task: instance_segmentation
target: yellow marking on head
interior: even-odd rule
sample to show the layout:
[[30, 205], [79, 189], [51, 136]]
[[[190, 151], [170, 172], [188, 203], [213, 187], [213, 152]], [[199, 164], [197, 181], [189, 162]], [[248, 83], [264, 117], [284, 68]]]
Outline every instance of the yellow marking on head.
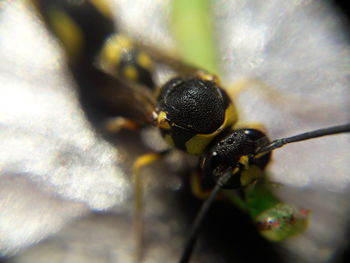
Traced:
[[270, 152], [263, 152], [258, 154], [257, 153], [254, 157], [255, 159], [259, 159], [263, 157], [265, 155], [270, 154]]
[[108, 18], [112, 19], [113, 17], [113, 15], [111, 11], [110, 6], [106, 1], [102, 0], [90, 0], [91, 4], [95, 6], [95, 8], [99, 10], [102, 15]]
[[153, 67], [152, 62], [150, 58], [147, 54], [143, 52], [139, 52], [138, 56], [137, 57], [137, 64], [141, 66], [146, 69], [151, 69]]
[[242, 171], [240, 181], [242, 186], [246, 186], [250, 184], [256, 180], [264, 176], [263, 171], [262, 169], [255, 165], [253, 165], [249, 167], [249, 169]]
[[157, 125], [159, 128], [169, 130], [171, 127], [167, 119], [166, 113], [162, 111], [162, 112], [159, 113], [157, 117]]
[[241, 156], [239, 160], [239, 163], [243, 165], [245, 169], [248, 169], [249, 167], [249, 157], [245, 155], [243, 156]]
[[52, 24], [53, 30], [64, 46], [68, 53], [70, 60], [76, 60], [80, 54], [83, 44], [83, 34], [79, 27], [71, 18], [58, 8], [53, 7], [48, 10], [50, 22]]
[[135, 81], [137, 80], [139, 76], [137, 70], [134, 66], [128, 65], [126, 65], [122, 70], [124, 77], [130, 80]]
[[213, 133], [207, 134], [198, 134], [196, 135], [186, 142], [185, 147], [186, 145], [186, 151], [190, 154], [197, 155], [202, 154], [205, 149], [213, 139], [225, 129], [232, 126], [236, 123], [238, 118], [236, 109], [232, 103], [231, 103], [225, 112], [225, 116], [223, 124], [215, 131]]
[[235, 167], [232, 172], [232, 174], [235, 174], [239, 172], [241, 170], [237, 167]]

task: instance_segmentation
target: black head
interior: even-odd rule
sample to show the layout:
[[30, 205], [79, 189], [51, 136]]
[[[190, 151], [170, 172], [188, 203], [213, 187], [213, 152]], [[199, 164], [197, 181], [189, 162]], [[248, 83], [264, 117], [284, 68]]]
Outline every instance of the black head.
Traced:
[[[239, 129], [232, 132], [225, 137], [216, 142], [212, 146], [202, 159], [201, 163], [201, 167], [203, 171], [203, 178], [204, 182], [208, 182], [213, 184], [226, 173], [233, 173], [234, 175], [225, 186], [225, 188], [238, 188], [242, 186], [242, 173], [249, 170], [253, 166], [258, 166], [261, 170], [265, 168], [270, 158], [270, 153], [259, 155], [255, 155], [257, 149], [263, 145], [266, 145], [269, 141], [266, 135], [260, 131], [255, 129]], [[255, 178], [252, 175], [252, 180]]]

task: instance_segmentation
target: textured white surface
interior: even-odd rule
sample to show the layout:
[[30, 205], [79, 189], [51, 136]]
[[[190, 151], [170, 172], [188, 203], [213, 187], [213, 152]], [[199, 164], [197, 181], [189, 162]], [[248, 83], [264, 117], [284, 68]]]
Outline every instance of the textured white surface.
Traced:
[[[114, 148], [94, 133], [79, 106], [72, 81], [67, 75], [62, 56], [55, 42], [30, 14], [21, 1], [4, 1], [0, 7], [0, 253], [13, 254], [64, 228], [47, 242], [14, 259], [15, 262], [47, 262], [44, 250], [48, 249], [51, 262], [127, 262], [133, 252], [128, 238], [130, 223], [130, 188], [128, 178], [123, 172], [121, 147]], [[312, 129], [349, 121], [350, 111], [349, 81], [350, 63], [350, 46], [338, 15], [329, 7], [316, 0], [283, 0], [216, 1], [214, 18], [219, 46], [224, 83], [230, 84], [243, 78], [257, 78], [284, 95], [281, 100], [262, 95], [253, 88], [246, 91], [239, 97], [238, 105], [244, 121], [264, 123], [272, 138], [291, 135]], [[297, 192], [283, 187], [278, 190], [286, 199], [310, 209], [312, 213], [309, 229], [305, 235], [284, 245], [301, 262], [327, 262], [342, 243], [349, 212], [349, 201], [350, 171], [349, 134], [287, 146], [275, 153], [271, 173], [274, 181], [299, 188]], [[162, 48], [173, 47], [167, 24], [167, 1], [119, 0], [115, 5], [120, 23], [131, 35]], [[183, 240], [184, 227], [173, 214], [164, 222], [155, 219], [171, 210], [162, 204], [166, 197], [151, 197], [150, 226], [149, 235], [157, 237], [163, 246], [149, 246], [149, 256], [145, 262], [175, 261]], [[67, 223], [92, 210], [107, 210], [113, 206], [116, 213], [127, 217], [87, 219], [67, 227]], [[96, 228], [102, 235], [95, 238], [102, 244], [92, 242]], [[175, 178], [165, 181], [170, 186], [179, 185]]]
[[[253, 89], [243, 94], [239, 102], [240, 110], [245, 121], [264, 123], [272, 138], [287, 136], [317, 128], [348, 122], [350, 115], [350, 94], [348, 73], [350, 65], [349, 57], [350, 53], [348, 39], [341, 21], [336, 19], [336, 13], [320, 1], [290, 1], [286, 4], [276, 0], [267, 2], [251, 1], [234, 1], [228, 9], [217, 8], [219, 25], [222, 30], [218, 30], [220, 39], [220, 46], [224, 54], [222, 64], [228, 84], [245, 77], [257, 79], [285, 95], [284, 100], [273, 99], [269, 100], [260, 95]], [[347, 164], [350, 160], [350, 155], [348, 150], [349, 136], [345, 135], [289, 146], [275, 153], [275, 162], [272, 168], [274, 179], [279, 182], [300, 187], [321, 188], [331, 191], [346, 192], [350, 185], [350, 175]]]
[[0, 253], [12, 253], [22, 247], [27, 246], [60, 229], [65, 222], [85, 213], [90, 209], [99, 210], [107, 209], [124, 201], [128, 185], [123, 173], [117, 166], [117, 151], [93, 132], [83, 113], [79, 108], [77, 98], [72, 86], [64, 71], [64, 63], [52, 41], [45, 37], [45, 31], [39, 27], [20, 0], [7, 5], [1, 10], [0, 39], [0, 80], [1, 84], [0, 91], [0, 196]]

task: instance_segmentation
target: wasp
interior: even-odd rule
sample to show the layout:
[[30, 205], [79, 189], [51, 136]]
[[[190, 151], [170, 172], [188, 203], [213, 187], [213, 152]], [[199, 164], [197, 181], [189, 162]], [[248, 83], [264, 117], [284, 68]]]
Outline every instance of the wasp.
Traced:
[[[239, 122], [238, 114], [235, 104], [216, 76], [203, 70], [199, 70], [179, 61], [174, 61], [181, 75], [172, 78], [159, 88], [153, 76], [154, 61], [149, 54], [126, 37], [119, 33], [112, 20], [113, 16], [106, 2], [94, 0], [86, 1], [32, 0], [34, 6], [50, 30], [59, 40], [67, 54], [69, 68], [78, 84], [81, 103], [94, 108], [93, 112], [86, 114], [93, 122], [102, 118], [119, 116], [113, 124], [119, 129], [136, 129], [148, 126], [155, 126], [169, 146], [169, 150], [145, 155], [136, 160], [134, 165], [136, 228], [138, 233], [142, 233], [142, 187], [140, 183], [140, 171], [143, 166], [164, 157], [174, 148], [190, 155], [198, 156], [198, 167], [191, 177], [191, 185], [193, 192], [197, 197], [206, 199], [198, 214], [179, 262], [184, 263], [189, 261], [202, 224], [213, 201], [219, 199], [235, 202], [250, 214], [263, 236], [272, 241], [281, 241], [304, 231], [307, 224], [307, 212], [285, 203], [270, 192], [265, 177], [265, 169], [270, 161], [272, 151], [286, 144], [334, 134], [350, 132], [350, 123], [312, 131], [294, 136], [271, 141], [264, 131], [255, 125], [242, 126]], [[166, 54], [157, 58], [167, 65]]]

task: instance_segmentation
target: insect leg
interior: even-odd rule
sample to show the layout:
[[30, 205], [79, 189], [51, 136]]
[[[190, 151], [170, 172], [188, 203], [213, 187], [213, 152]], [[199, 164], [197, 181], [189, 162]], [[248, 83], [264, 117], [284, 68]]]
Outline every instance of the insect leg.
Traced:
[[200, 175], [198, 172], [194, 172], [196, 173], [191, 174], [190, 180], [191, 192], [199, 199], [205, 200], [206, 199], [209, 197], [211, 190], [211, 189], [208, 190], [204, 188], [201, 181]]
[[132, 120], [119, 116], [120, 117], [116, 117], [108, 118], [108, 119], [104, 121], [103, 126], [104, 130], [108, 131], [107, 132], [115, 134], [123, 130], [138, 130], [142, 127], [141, 126], [139, 123], [135, 122]]
[[142, 183], [141, 172], [142, 168], [155, 162], [162, 158], [171, 151], [169, 150], [165, 150], [160, 152], [155, 152], [142, 155], [135, 160], [132, 169], [133, 188], [134, 194], [134, 206], [133, 227], [133, 231], [135, 235], [136, 249], [136, 262], [140, 262], [142, 260], [143, 254], [144, 245], [143, 241], [144, 223], [144, 215], [143, 192], [143, 187]]

